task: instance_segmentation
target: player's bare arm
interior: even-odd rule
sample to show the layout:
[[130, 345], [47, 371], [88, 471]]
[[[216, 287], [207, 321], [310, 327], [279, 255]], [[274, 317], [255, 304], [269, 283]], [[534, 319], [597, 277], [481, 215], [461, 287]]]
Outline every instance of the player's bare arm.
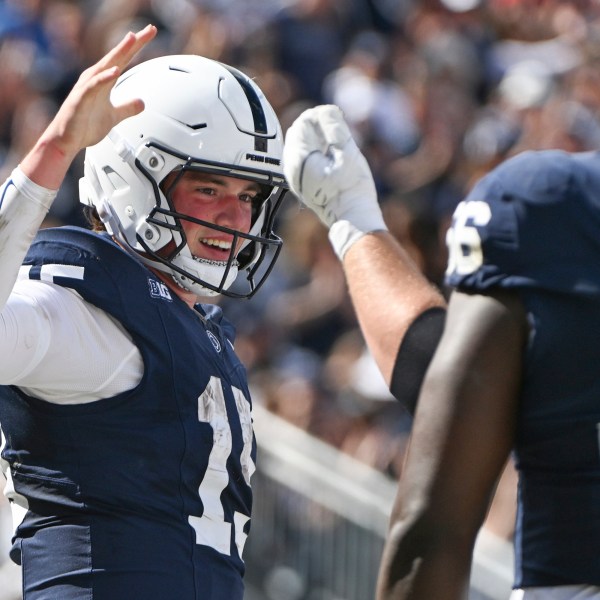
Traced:
[[[440, 293], [426, 280], [408, 255], [388, 231], [380, 209], [372, 174], [365, 158], [357, 146], [340, 109], [332, 104], [309, 109], [300, 115], [287, 132], [284, 154], [284, 167], [290, 187], [306, 206], [312, 209], [329, 229], [329, 240], [343, 264], [351, 296], [364, 337], [391, 391], [412, 411], [421, 379], [441, 333], [445, 302]], [[419, 323], [413, 333], [422, 352], [417, 360], [412, 348], [408, 360], [415, 375], [414, 384], [408, 385], [404, 376], [402, 386], [394, 386], [396, 368], [406, 363], [398, 353], [407, 332], [429, 308], [439, 312], [424, 330]]]
[[117, 78], [139, 51], [155, 37], [157, 29], [153, 25], [149, 25], [137, 33], [130, 32], [108, 53], [97, 63], [84, 71], [52, 121], [35, 146], [21, 163], [21, 169], [35, 183], [47, 189], [58, 189], [72, 161], [80, 150], [99, 141], [119, 122], [142, 111], [144, 106], [141, 100], [135, 99], [118, 106], [113, 106], [110, 101], [110, 92]]
[[476, 535], [484, 519], [493, 490], [513, 443], [521, 375], [521, 360], [527, 329], [523, 307], [516, 296], [504, 294], [495, 297], [454, 293], [450, 302], [445, 331], [433, 359], [420, 395], [406, 465], [399, 484], [399, 491], [392, 514], [390, 533], [383, 557], [377, 595], [378, 600], [432, 599], [455, 600], [466, 598], [472, 552]]
[[[365, 339], [391, 391], [412, 411], [422, 377], [441, 333], [445, 312], [445, 301], [438, 290], [427, 281], [408, 254], [388, 231], [378, 231], [360, 238], [345, 254], [343, 264], [353, 305]], [[399, 354], [402, 345], [407, 343], [406, 354]], [[427, 317], [427, 323], [415, 322], [421, 316]], [[405, 336], [410, 331], [414, 336], [414, 342]]]
[[[17, 275], [21, 262], [49, 209], [69, 167], [76, 154], [86, 145], [97, 141], [107, 133], [115, 123], [142, 110], [144, 105], [136, 99], [115, 108], [110, 101], [110, 92], [118, 75], [132, 59], [156, 34], [156, 27], [149, 25], [138, 33], [130, 33], [102, 59], [83, 73], [45, 132], [4, 185], [0, 203], [0, 225], [10, 222], [10, 227], [3, 227], [2, 256], [0, 263], [0, 307], [4, 306]], [[25, 197], [29, 202], [22, 202]]]

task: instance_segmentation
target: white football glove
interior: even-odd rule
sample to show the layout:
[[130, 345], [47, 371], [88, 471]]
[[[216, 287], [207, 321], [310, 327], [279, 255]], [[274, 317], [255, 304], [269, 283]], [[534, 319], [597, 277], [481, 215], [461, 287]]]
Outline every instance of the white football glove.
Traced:
[[371, 171], [366, 160], [353, 139], [340, 108], [334, 105], [322, 105], [304, 111], [287, 130], [283, 155], [284, 173], [292, 191], [329, 227], [329, 239], [340, 260], [355, 242], [367, 233], [387, 229], [379, 205]]

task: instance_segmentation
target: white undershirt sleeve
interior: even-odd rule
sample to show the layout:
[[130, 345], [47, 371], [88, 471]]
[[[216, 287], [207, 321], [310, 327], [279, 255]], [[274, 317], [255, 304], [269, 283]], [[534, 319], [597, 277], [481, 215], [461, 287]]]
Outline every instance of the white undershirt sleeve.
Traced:
[[143, 374], [143, 362], [139, 350], [121, 324], [102, 310], [86, 302], [75, 291], [47, 282], [24, 279], [16, 284], [6, 306], [0, 313], [0, 355], [4, 357], [0, 364], [0, 383], [15, 385], [30, 395], [55, 403], [65, 404], [84, 403], [110, 397], [137, 386]]
[[16, 281], [22, 261], [56, 194], [54, 190], [47, 190], [30, 181], [17, 167], [0, 189], [0, 384], [15, 385], [34, 396], [55, 403], [85, 403], [113, 396], [136, 386], [143, 374], [143, 363], [140, 352], [127, 332], [120, 323], [98, 308], [86, 302], [75, 291], [47, 282], [24, 279]]
[[23, 260], [56, 195], [57, 191], [47, 190], [39, 186], [27, 178], [17, 167], [12, 173], [0, 189], [0, 308], [4, 305], [10, 294]]

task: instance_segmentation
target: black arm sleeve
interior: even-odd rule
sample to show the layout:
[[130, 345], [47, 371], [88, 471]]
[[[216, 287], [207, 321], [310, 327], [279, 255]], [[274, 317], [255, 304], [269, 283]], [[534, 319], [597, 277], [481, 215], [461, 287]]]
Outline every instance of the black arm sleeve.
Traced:
[[427, 310], [418, 316], [409, 327], [403, 339], [396, 359], [391, 378], [390, 391], [394, 397], [404, 404], [412, 416], [414, 414], [420, 388], [424, 378], [425, 374], [443, 331], [446, 313], [445, 308], [436, 307]]

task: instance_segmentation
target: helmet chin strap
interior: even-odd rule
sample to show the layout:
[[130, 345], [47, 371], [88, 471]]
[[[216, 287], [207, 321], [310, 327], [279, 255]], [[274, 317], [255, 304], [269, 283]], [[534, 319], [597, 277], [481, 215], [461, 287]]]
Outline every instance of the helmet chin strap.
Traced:
[[[175, 262], [186, 271], [202, 281], [219, 289], [226, 290], [231, 286], [237, 277], [238, 273], [238, 264], [236, 260], [232, 262], [224, 282], [222, 283], [228, 262], [224, 261], [217, 261], [200, 258], [192, 258], [180, 255]], [[175, 271], [171, 273], [174, 280], [181, 288], [198, 295], [210, 297], [218, 295], [220, 292], [212, 289], [194, 281], [187, 277]]]

